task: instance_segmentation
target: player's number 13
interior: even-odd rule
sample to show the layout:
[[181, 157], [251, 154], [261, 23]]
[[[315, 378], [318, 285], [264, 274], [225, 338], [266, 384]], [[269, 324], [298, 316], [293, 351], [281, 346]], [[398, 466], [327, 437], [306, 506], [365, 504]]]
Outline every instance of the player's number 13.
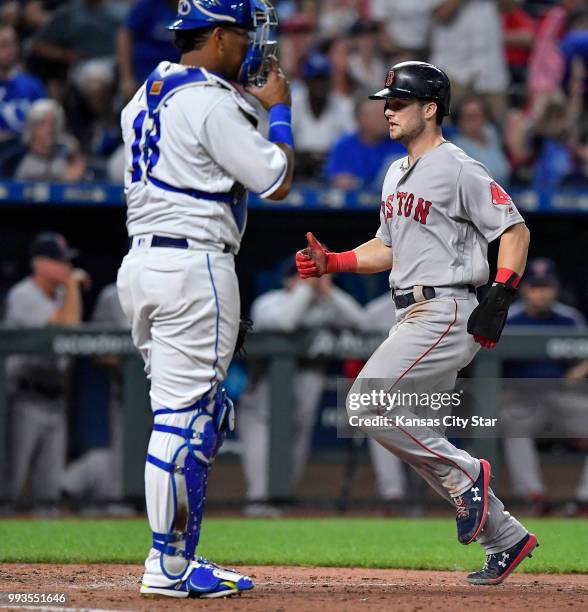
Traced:
[[161, 126], [158, 112], [153, 117], [149, 117], [147, 111], [143, 110], [138, 114], [133, 123], [133, 129], [135, 137], [131, 147], [132, 153], [132, 182], [134, 183], [142, 181], [145, 174], [148, 176], [159, 160], [160, 152], [159, 147], [159, 143], [161, 136]]

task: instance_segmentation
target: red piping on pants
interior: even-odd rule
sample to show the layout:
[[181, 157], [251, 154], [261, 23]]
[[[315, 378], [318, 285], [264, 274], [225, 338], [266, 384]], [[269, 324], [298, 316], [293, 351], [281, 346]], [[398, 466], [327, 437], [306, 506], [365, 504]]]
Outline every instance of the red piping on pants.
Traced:
[[[457, 319], [457, 302], [454, 298], [455, 309], [454, 318], [447, 328], [433, 345], [426, 350], [423, 354], [414, 361], [408, 369], [404, 371], [388, 390], [388, 394], [393, 389], [404, 376], [438, 345], [442, 340], [450, 331]], [[418, 440], [402, 427], [395, 426], [401, 431], [411, 438], [416, 443], [424, 449], [442, 460], [451, 464], [465, 475], [473, 484], [475, 480], [457, 464], [450, 459], [441, 455]]]

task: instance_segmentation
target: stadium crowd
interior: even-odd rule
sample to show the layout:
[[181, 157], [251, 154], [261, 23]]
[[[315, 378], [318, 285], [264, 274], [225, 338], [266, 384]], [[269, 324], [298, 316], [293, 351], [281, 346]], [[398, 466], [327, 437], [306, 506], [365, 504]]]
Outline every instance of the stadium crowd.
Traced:
[[[389, 66], [405, 59], [427, 59], [446, 69], [453, 82], [452, 114], [444, 129], [448, 138], [486, 166], [499, 183], [546, 189], [588, 186], [588, 119], [584, 102], [588, 80], [588, 0], [528, 1], [498, 0], [279, 0], [281, 61], [292, 82], [298, 180], [345, 189], [379, 189], [389, 162], [405, 154], [402, 145], [390, 141], [381, 106], [366, 97], [382, 87]], [[122, 184], [124, 177], [119, 112], [159, 61], [180, 58], [166, 26], [174, 20], [177, 0], [7, 0], [0, 7], [0, 179], [59, 182], [104, 181]], [[92, 452], [66, 467], [64, 463], [66, 442], [65, 390], [60, 383], [68, 363], [15, 359], [9, 369], [9, 379], [21, 419], [15, 436], [25, 441], [11, 457], [17, 469], [6, 495], [22, 499], [36, 465], [34, 491], [39, 499], [58, 501], [63, 494], [72, 499], [95, 494], [109, 500], [121, 500], [122, 485], [109, 476], [120, 471], [120, 441], [114, 440], [109, 453]], [[90, 280], [70, 263], [74, 255], [60, 235], [43, 233], [31, 245], [32, 276], [17, 284], [6, 297], [5, 321], [24, 326], [77, 326], [82, 320], [83, 286]], [[374, 321], [373, 307], [392, 317], [389, 296], [362, 307], [330, 282], [300, 282], [289, 265], [283, 271], [283, 287], [258, 297], [251, 310], [258, 329], [284, 331], [331, 326], [370, 331], [361, 325]], [[268, 503], [267, 481], [256, 476], [268, 460], [267, 371], [253, 366], [248, 387], [242, 392], [241, 441], [251, 449], [243, 456], [250, 515], [275, 515]], [[559, 280], [551, 262], [538, 262], [511, 320], [511, 325], [553, 324], [585, 328], [581, 314], [558, 303]], [[293, 480], [301, 479], [326, 378], [324, 363], [300, 363], [296, 374], [298, 384]], [[550, 508], [533, 440], [523, 439], [506, 445], [506, 456], [513, 481], [521, 480], [521, 465], [529, 475], [520, 489], [539, 514]], [[377, 444], [370, 448], [381, 499], [401, 502], [406, 496], [407, 480], [399, 464], [379, 455]], [[91, 320], [126, 327], [112, 284], [102, 290]], [[560, 365], [552, 377], [585, 378], [588, 374], [586, 362]], [[575, 493], [579, 509], [588, 512], [588, 461]], [[114, 422], [121, 403], [119, 384], [112, 393]], [[280, 327], [268, 314], [268, 303], [281, 312]], [[543, 377], [540, 363], [523, 377]], [[530, 287], [552, 293], [544, 299]], [[301, 317], [310, 304], [314, 317]], [[383, 332], [393, 324], [385, 320]], [[113, 372], [121, 364], [109, 363]]]
[[[420, 0], [278, 0], [281, 63], [292, 80], [298, 181], [320, 181], [341, 189], [377, 189], [389, 161], [403, 154], [403, 147], [389, 141], [379, 105], [363, 104], [367, 94], [381, 88], [389, 66], [405, 59], [427, 59], [444, 68], [452, 79], [453, 111], [445, 133], [469, 154], [486, 164], [499, 182], [543, 188], [585, 185], [588, 177], [588, 123], [584, 107], [588, 69], [588, 3], [584, 0]], [[176, 0], [7, 0], [0, 6], [0, 177], [52, 181], [105, 180], [120, 184], [124, 178], [118, 112], [161, 60], [177, 61], [179, 54], [166, 27], [174, 19]]]

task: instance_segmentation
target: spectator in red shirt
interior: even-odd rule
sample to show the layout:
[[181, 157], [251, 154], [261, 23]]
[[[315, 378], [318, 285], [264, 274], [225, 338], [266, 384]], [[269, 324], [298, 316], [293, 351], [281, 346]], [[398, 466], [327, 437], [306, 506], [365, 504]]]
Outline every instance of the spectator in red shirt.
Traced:
[[520, 6], [522, 0], [500, 0], [500, 5], [505, 47], [505, 53], [513, 84], [523, 84], [526, 80], [526, 71], [536, 27], [533, 19], [525, 9]]
[[543, 104], [543, 99], [548, 97], [558, 89], [564, 77], [565, 61], [559, 45], [566, 32], [568, 18], [573, 11], [583, 8], [586, 0], [559, 0], [557, 5], [548, 10], [538, 25], [529, 60], [528, 81], [528, 88], [532, 98], [532, 106]]

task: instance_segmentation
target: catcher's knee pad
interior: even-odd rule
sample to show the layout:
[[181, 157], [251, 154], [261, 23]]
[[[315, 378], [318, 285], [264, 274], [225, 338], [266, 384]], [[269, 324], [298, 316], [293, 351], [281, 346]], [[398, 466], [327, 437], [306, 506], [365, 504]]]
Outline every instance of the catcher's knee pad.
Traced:
[[[228, 432], [234, 430], [234, 408], [224, 389], [219, 384], [212, 402], [207, 395], [183, 413], [189, 410], [193, 412], [188, 427], [184, 428], [155, 423], [154, 430], [183, 438], [183, 442], [175, 452], [171, 462], [166, 462], [148, 453], [147, 461], [170, 474], [173, 499], [173, 517], [170, 530], [165, 533], [153, 533], [153, 548], [161, 552], [161, 569], [169, 579], [178, 579], [182, 574], [172, 575], [165, 569], [164, 556], [169, 555], [183, 558], [188, 561], [193, 561], [199, 538], [209, 470]], [[155, 413], [170, 414], [174, 411], [163, 410]]]

